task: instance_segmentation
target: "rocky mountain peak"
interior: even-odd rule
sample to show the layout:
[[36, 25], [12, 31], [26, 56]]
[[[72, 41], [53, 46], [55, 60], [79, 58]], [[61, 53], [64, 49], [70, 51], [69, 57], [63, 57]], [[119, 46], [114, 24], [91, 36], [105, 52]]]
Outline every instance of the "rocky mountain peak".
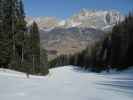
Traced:
[[68, 19], [65, 26], [68, 27], [82, 27], [99, 29], [104, 30], [104, 28], [108, 27], [106, 26], [110, 27], [108, 26], [112, 27], [114, 24], [124, 20], [124, 16], [121, 14], [120, 13], [120, 12], [113, 10], [108, 11], [106, 10], [91, 10], [83, 9], [78, 13], [74, 14], [73, 16]]
[[56, 27], [63, 28], [67, 28], [76, 27], [83, 28], [81, 27], [86, 28], [93, 28], [97, 29], [106, 30], [108, 28], [112, 28], [114, 25], [115, 24], [119, 22], [119, 21], [123, 21], [124, 20], [124, 16], [119, 12], [115, 10], [90, 10], [83, 8], [85, 9], [81, 9], [78, 13], [76, 13], [66, 20], [61, 20], [54, 17], [39, 17], [35, 18], [29, 17], [26, 18], [29, 25], [30, 23], [31, 25], [31, 21], [32, 23], [34, 19], [38, 24], [38, 25], [40, 28], [41, 29], [47, 30], [52, 29]]

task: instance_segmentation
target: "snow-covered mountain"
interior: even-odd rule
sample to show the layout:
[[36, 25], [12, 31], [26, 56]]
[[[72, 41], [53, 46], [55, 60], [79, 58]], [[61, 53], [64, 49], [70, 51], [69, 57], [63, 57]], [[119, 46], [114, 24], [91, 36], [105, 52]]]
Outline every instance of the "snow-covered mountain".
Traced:
[[[40, 29], [41, 42], [43, 46], [48, 52], [49, 58], [52, 58], [58, 55], [65, 54], [70, 54], [78, 52], [85, 48], [90, 44], [94, 43], [93, 42], [98, 40], [104, 37], [105, 35], [105, 31], [108, 31], [112, 29], [114, 25], [120, 21], [122, 21], [124, 20], [124, 16], [117, 11], [113, 10], [108, 11], [106, 10], [92, 10], [82, 9], [82, 10], [68, 18], [63, 20], [53, 17], [27, 17], [26, 19], [29, 25], [34, 21], [36, 21]], [[52, 51], [52, 55], [51, 53]], [[53, 53], [54, 51], [54, 55]]]
[[106, 11], [98, 10], [100, 11], [94, 10], [90, 10], [82, 9], [79, 13], [74, 15], [67, 20], [65, 25], [67, 26], [65, 27], [82, 27], [100, 29], [104, 30], [105, 28], [112, 27], [112, 26], [120, 21], [123, 21], [124, 20], [124, 16], [120, 14], [120, 12], [112, 10], [108, 11], [104, 10]]
[[45, 30], [45, 29], [47, 30], [52, 29], [56, 27], [65, 28], [78, 27], [82, 28], [80, 27], [87, 28], [92, 28], [104, 30], [108, 28], [112, 28], [112, 26], [120, 21], [123, 21], [124, 20], [124, 16], [119, 12], [115, 10], [92, 10], [82, 9], [82, 10], [77, 13], [76, 13], [69, 18], [65, 20], [60, 20], [54, 17], [39, 17], [35, 18], [29, 17], [27, 19], [28, 24], [31, 24], [31, 21], [32, 23], [34, 19], [38, 24], [40, 28]]

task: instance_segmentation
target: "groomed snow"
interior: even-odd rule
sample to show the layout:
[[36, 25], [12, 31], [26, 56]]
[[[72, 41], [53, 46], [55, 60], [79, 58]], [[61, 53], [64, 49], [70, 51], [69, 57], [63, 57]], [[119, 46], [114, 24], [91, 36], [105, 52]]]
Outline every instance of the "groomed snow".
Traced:
[[59, 68], [51, 69], [49, 75], [44, 77], [42, 76], [32, 76], [31, 75], [29, 79], [27, 79], [25, 74], [23, 73], [13, 71], [5, 69], [0, 69], [0, 100], [133, 100], [133, 70], [127, 71], [125, 72], [108, 74], [104, 73], [98, 74], [94, 73], [90, 73], [83, 71], [79, 70], [77, 67], [67, 66]]

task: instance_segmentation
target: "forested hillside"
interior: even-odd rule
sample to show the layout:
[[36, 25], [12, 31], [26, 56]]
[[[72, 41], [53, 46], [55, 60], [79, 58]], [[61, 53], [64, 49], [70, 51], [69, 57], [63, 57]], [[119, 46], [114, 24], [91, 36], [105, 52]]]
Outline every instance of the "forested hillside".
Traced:
[[41, 57], [41, 53], [40, 51], [43, 51], [43, 55], [42, 56], [46, 56], [46, 54], [44, 54], [44, 50], [41, 49], [40, 44], [40, 37], [37, 24], [35, 22], [29, 27], [31, 28], [27, 28], [25, 18], [24, 6], [22, 0], [0, 0], [0, 67], [13, 69], [29, 73], [34, 74], [44, 74], [48, 73], [48, 69], [47, 71], [46, 66], [47, 61], [45, 64], [44, 62], [48, 60], [44, 59], [41, 58], [48, 58], [46, 57]]

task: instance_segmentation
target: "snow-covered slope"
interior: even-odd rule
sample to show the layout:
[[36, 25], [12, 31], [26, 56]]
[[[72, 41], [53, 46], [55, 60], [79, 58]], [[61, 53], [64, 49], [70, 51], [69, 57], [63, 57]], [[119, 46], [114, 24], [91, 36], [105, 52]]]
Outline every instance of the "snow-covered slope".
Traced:
[[51, 69], [49, 75], [44, 77], [43, 76], [39, 77], [35, 76], [30, 76], [30, 79], [27, 79], [25, 74], [13, 71], [7, 70], [0, 70], [0, 99], [3, 100], [133, 100], [133, 79], [132, 74], [133, 76], [133, 70], [129, 72], [116, 73], [112, 74], [100, 74], [90, 73], [83, 71], [80, 70], [76, 67], [68, 66], [67, 66], [59, 68]]

